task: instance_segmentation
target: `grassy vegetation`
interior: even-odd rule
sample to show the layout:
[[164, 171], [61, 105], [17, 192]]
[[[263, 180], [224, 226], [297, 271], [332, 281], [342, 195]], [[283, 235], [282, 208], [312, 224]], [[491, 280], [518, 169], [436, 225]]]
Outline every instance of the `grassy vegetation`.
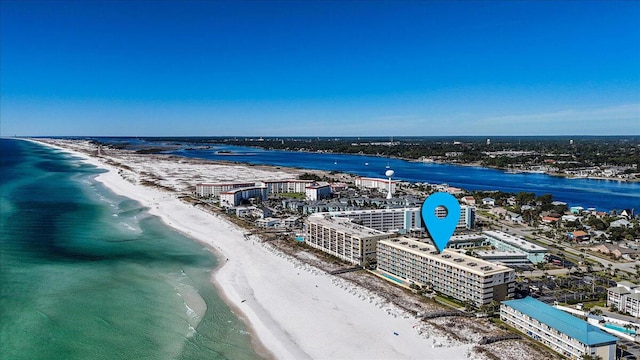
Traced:
[[300, 200], [304, 200], [306, 199], [306, 195], [303, 193], [282, 193], [278, 195], [282, 196], [280, 197], [295, 199]]
[[465, 307], [465, 304], [456, 300], [446, 297], [442, 295], [436, 295], [434, 298], [436, 301], [442, 304], [456, 309]]

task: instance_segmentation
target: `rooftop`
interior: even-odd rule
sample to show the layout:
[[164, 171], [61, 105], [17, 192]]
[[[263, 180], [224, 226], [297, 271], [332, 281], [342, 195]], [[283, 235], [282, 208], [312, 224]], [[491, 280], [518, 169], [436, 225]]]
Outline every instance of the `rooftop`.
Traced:
[[607, 291], [619, 294], [629, 294], [630, 292], [625, 288], [621, 286], [615, 286], [617, 287], [612, 287], [607, 289]]
[[537, 245], [527, 241], [522, 238], [511, 235], [503, 232], [497, 231], [485, 231], [482, 233], [489, 237], [511, 245], [528, 252], [547, 252], [548, 250], [544, 247]]
[[633, 289], [638, 287], [639, 286], [635, 284], [628, 281], [623, 281], [625, 280], [617, 282], [618, 287], [619, 286], [623, 286], [628, 288]]
[[626, 297], [638, 300], [640, 300], [640, 293], [633, 293], [631, 294], [630, 294]]
[[362, 238], [374, 236], [385, 235], [386, 233], [370, 228], [354, 223], [348, 218], [331, 217], [325, 213], [319, 213], [311, 215], [307, 219], [308, 222], [332, 228], [339, 232]]
[[481, 242], [486, 240], [486, 237], [478, 234], [465, 234], [461, 235], [455, 235], [451, 236], [449, 240], [449, 244], [460, 242], [477, 241], [481, 241]]
[[284, 180], [269, 180], [261, 181], [264, 183], [311, 183], [315, 181], [313, 180], [293, 179], [288, 179]]
[[250, 190], [262, 189], [266, 189], [266, 187], [262, 186], [247, 186], [249, 187], [244, 187], [236, 188], [229, 190], [221, 192], [221, 194], [235, 194], [239, 192]]
[[256, 184], [253, 182], [227, 182], [225, 183], [200, 183], [195, 185], [198, 186], [225, 186], [240, 185], [244, 185], [251, 186]]
[[503, 304], [531, 317], [587, 345], [592, 346], [608, 344], [618, 342], [617, 338], [602, 331], [587, 322], [544, 303], [531, 297], [527, 297], [523, 299], [503, 301]]
[[328, 213], [332, 216], [350, 215], [363, 214], [387, 213], [402, 213], [406, 211], [418, 211], [421, 209], [418, 207], [402, 207], [398, 208], [374, 209], [351, 210], [331, 212]]
[[[380, 178], [362, 177], [357, 177], [356, 180], [360, 180], [378, 182], [382, 182], [387, 183], [389, 182], [388, 178]], [[400, 181], [396, 180], [392, 180], [392, 183], [397, 183]]]
[[442, 252], [438, 253], [435, 247], [429, 243], [424, 242], [414, 238], [406, 237], [398, 237], [394, 238], [382, 240], [378, 243], [383, 243], [402, 250], [412, 253], [417, 254], [422, 257], [433, 259], [456, 268], [461, 269], [476, 274], [487, 276], [504, 272], [514, 271], [511, 268], [457, 252], [450, 249], [446, 249]]
[[328, 187], [330, 186], [330, 184], [326, 182], [321, 182], [317, 183], [313, 183], [305, 187], [308, 189], [318, 189]]
[[497, 258], [501, 257], [510, 258], [520, 258], [527, 259], [527, 255], [526, 253], [511, 251], [505, 251], [490, 250], [486, 251], [475, 251], [476, 255], [482, 258], [486, 257]]

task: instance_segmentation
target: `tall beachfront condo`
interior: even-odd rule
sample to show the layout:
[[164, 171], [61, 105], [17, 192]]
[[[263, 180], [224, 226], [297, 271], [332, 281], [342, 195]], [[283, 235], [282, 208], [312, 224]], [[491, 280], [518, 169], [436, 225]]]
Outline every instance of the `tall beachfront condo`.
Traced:
[[533, 298], [528, 297], [523, 299], [505, 301], [500, 305], [500, 318], [508, 325], [570, 359], [582, 359], [586, 354], [592, 358], [600, 357], [604, 360], [615, 360], [617, 338], [578, 318]]
[[210, 184], [206, 183], [196, 184], [196, 194], [200, 197], [218, 197], [220, 194], [222, 192], [237, 188], [248, 187], [254, 186], [254, 183], [238, 183], [212, 183]]
[[450, 249], [445, 249], [442, 253], [438, 253], [433, 245], [412, 238], [402, 237], [377, 241], [377, 270], [381, 273], [400, 278], [407, 283], [422, 286], [428, 286], [438, 292], [461, 301], [470, 301], [477, 306], [489, 304], [493, 301], [501, 301], [513, 295], [515, 284], [515, 273], [513, 269], [459, 253]]
[[392, 234], [386, 233], [359, 225], [346, 218], [335, 218], [324, 213], [320, 213], [309, 216], [305, 223], [305, 243], [329, 254], [356, 265], [362, 265], [369, 260], [375, 260], [376, 256], [376, 243], [381, 240], [389, 238]]
[[[392, 231], [402, 233], [406, 233], [412, 231], [423, 231], [425, 230], [420, 207], [412, 207], [408, 208], [376, 209], [329, 212], [329, 216], [338, 217], [349, 218], [362, 225], [368, 227], [381, 231]], [[475, 208], [463, 205], [461, 208], [461, 216], [457, 226], [458, 229], [472, 229], [475, 224]]]

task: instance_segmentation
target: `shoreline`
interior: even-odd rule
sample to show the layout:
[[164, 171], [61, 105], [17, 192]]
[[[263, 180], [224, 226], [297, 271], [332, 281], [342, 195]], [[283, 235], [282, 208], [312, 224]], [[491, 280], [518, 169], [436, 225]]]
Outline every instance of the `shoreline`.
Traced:
[[[445, 335], [429, 328], [426, 335], [415, 327], [420, 324], [418, 319], [378, 296], [363, 297], [361, 288], [343, 279], [332, 276], [312, 266], [302, 263], [254, 237], [245, 238], [243, 229], [224, 219], [180, 200], [177, 192], [169, 192], [132, 182], [119, 168], [107, 163], [109, 159], [99, 158], [71, 149], [36, 140], [31, 140], [77, 156], [90, 164], [108, 171], [95, 177], [113, 192], [137, 201], [152, 215], [160, 217], [165, 224], [212, 249], [215, 255], [221, 255], [219, 264], [212, 272], [211, 280], [219, 295], [251, 331], [252, 345], [258, 355], [277, 359], [332, 358], [392, 358], [457, 359], [468, 358], [473, 344], [453, 342]], [[365, 339], [367, 344], [364, 348], [358, 339]]]
[[[160, 190], [150, 188], [146, 186], [133, 184], [118, 176], [118, 170], [111, 165], [103, 163], [96, 158], [81, 152], [59, 146], [46, 142], [30, 139], [21, 139], [28, 141], [60, 151], [64, 152], [81, 159], [81, 161], [94, 166], [99, 169], [106, 170], [106, 172], [94, 176], [95, 181], [99, 182], [115, 194], [134, 200], [142, 205], [150, 215], [159, 217], [165, 225], [181, 233], [196, 242], [203, 245], [216, 257], [217, 263], [211, 272], [210, 283], [216, 290], [219, 296], [232, 311], [245, 325], [250, 335], [253, 352], [266, 359], [275, 359], [274, 355], [261, 341], [260, 337], [252, 325], [236, 305], [227, 297], [223, 287], [215, 281], [216, 275], [225, 263], [221, 260], [226, 256], [221, 248], [216, 248], [213, 244], [204, 240], [194, 236], [191, 232], [173, 225], [171, 221], [168, 221], [167, 215], [159, 212], [159, 206], [153, 207], [153, 202], [143, 196], [138, 196], [133, 192], [125, 191], [123, 187], [131, 186], [144, 188], [148, 190], [160, 193]], [[118, 178], [123, 182], [118, 184]]]

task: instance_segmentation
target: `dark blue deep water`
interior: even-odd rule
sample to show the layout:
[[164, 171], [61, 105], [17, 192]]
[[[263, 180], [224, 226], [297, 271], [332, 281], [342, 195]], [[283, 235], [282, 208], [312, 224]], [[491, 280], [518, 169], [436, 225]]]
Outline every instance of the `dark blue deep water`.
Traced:
[[[594, 207], [601, 211], [609, 211], [615, 209], [633, 209], [640, 210], [640, 183], [634, 183], [608, 180], [574, 179], [555, 177], [544, 174], [510, 174], [503, 171], [487, 168], [425, 163], [371, 156], [266, 150], [255, 148], [228, 146], [217, 146], [207, 149], [182, 149], [169, 152], [173, 154], [188, 157], [232, 161], [254, 164], [265, 164], [278, 166], [346, 172], [362, 176], [383, 177], [387, 166], [395, 171], [395, 179], [413, 182], [425, 182], [433, 184], [445, 183], [468, 190], [496, 190], [506, 192], [532, 192], [537, 195], [552, 194], [554, 199], [565, 202], [572, 206]], [[218, 154], [220, 150], [231, 151], [231, 154]]]

